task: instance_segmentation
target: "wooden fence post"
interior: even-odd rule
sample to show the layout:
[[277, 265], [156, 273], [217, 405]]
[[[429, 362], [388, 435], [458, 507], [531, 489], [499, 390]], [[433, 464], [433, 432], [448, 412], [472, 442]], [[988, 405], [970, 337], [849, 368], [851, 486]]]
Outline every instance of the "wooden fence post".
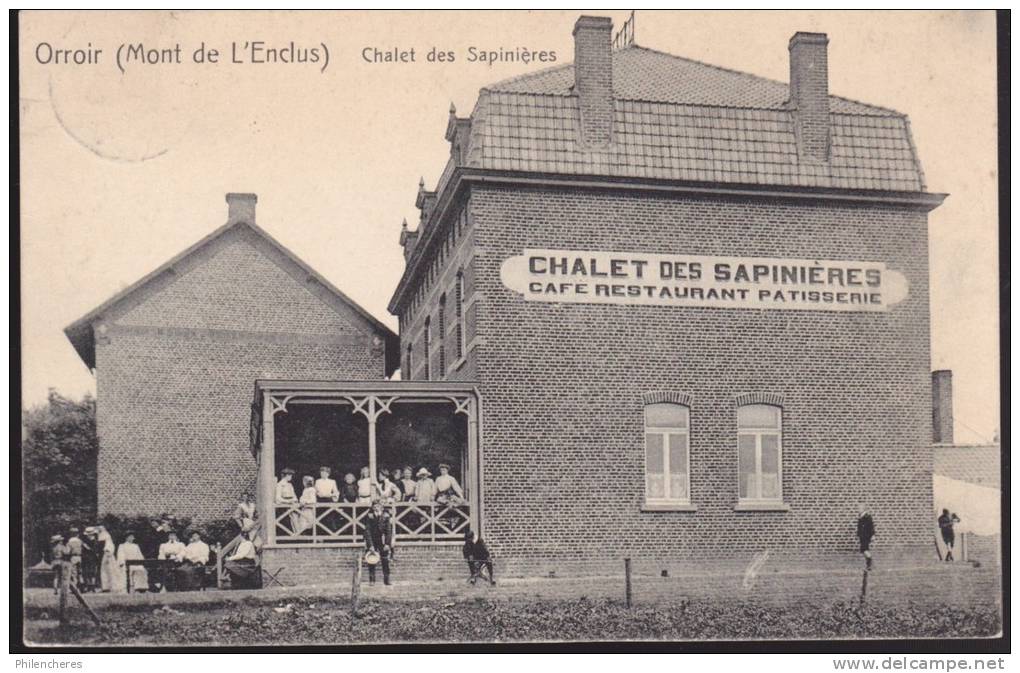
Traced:
[[626, 606], [629, 610], [632, 604], [632, 594], [631, 571], [631, 558], [624, 558], [625, 574], [625, 594]]
[[360, 595], [360, 586], [362, 567], [362, 560], [360, 551], [355, 553], [355, 564], [352, 579], [351, 602], [352, 618], [356, 618]]
[[69, 579], [69, 569], [67, 561], [61, 561], [59, 568], [59, 622], [62, 627], [67, 625], [68, 621], [67, 612], [67, 599]]

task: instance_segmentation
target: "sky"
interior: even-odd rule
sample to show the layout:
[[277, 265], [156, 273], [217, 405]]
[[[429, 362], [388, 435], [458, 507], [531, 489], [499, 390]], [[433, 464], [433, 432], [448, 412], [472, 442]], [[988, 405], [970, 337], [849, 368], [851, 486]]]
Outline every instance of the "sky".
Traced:
[[[579, 13], [610, 16], [619, 29], [627, 11], [572, 11], [207, 12], [29, 12], [19, 15], [20, 83], [22, 368], [24, 404], [40, 403], [50, 387], [73, 397], [95, 389], [95, 380], [63, 334], [63, 328], [226, 222], [226, 192], [258, 193], [258, 224], [379, 319], [397, 329], [386, 307], [404, 267], [398, 238], [401, 220], [418, 221], [414, 201], [420, 176], [432, 189], [450, 154], [444, 135], [451, 102], [466, 117], [484, 85], [547, 66], [538, 63], [469, 61], [469, 51], [555, 51], [558, 64], [573, 60], [571, 29]], [[866, 12], [788, 11], [642, 12], [635, 15], [638, 45], [782, 81], [789, 80], [788, 39], [797, 30], [828, 33], [830, 93], [908, 113], [929, 190], [950, 195], [929, 217], [933, 369], [953, 369], [957, 442], [988, 442], [999, 426], [998, 250], [995, 20], [992, 12]], [[259, 41], [267, 48], [319, 56], [317, 63], [267, 63], [268, 51], [251, 50]], [[404, 62], [367, 62], [364, 51], [405, 52]], [[219, 62], [195, 63], [193, 54], [218, 49]], [[128, 52], [140, 44], [156, 63], [141, 63]], [[456, 54], [453, 62], [428, 61], [431, 49]]]

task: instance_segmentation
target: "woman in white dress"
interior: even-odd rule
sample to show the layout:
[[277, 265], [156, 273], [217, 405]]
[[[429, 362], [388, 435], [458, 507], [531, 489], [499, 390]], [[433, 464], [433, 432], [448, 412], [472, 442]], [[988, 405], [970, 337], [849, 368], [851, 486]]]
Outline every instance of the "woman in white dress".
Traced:
[[97, 543], [100, 547], [100, 579], [102, 592], [119, 592], [125, 590], [124, 581], [121, 579], [115, 556], [116, 546], [111, 535], [102, 525], [96, 526], [97, 536]]
[[299, 520], [295, 529], [296, 535], [313, 529], [316, 515], [315, 511], [315, 507], [317, 500], [317, 495], [313, 477], [307, 475], [303, 477], [303, 484], [304, 488], [301, 496], [299, 500], [301, 507]]
[[[134, 541], [134, 537], [133, 533], [127, 533], [124, 540], [119, 547], [117, 553], [117, 562], [122, 577], [126, 577], [127, 568], [125, 562], [135, 560], [144, 560], [144, 556], [140, 548]], [[141, 566], [135, 566], [130, 569], [131, 577], [131, 586], [136, 591], [146, 591], [148, 588], [148, 579], [147, 570]]]
[[[301, 515], [296, 507], [299, 503], [292, 482], [294, 470], [288, 468], [284, 468], [276, 485], [275, 500], [277, 506], [288, 506], [292, 508], [289, 512], [288, 518], [291, 532], [283, 531], [283, 534], [288, 534], [295, 535], [300, 533], [300, 521]], [[277, 519], [280, 513], [278, 510], [276, 514]]]

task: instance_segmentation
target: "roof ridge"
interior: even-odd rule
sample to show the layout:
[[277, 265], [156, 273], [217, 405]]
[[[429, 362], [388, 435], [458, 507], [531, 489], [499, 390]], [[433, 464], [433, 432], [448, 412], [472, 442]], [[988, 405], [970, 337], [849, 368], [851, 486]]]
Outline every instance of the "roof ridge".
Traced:
[[[671, 58], [696, 64], [724, 72], [780, 85], [789, 90], [789, 83], [749, 72], [728, 68], [696, 59], [681, 56], [639, 45], [635, 43], [627, 47], [639, 49]], [[905, 116], [904, 114], [892, 109], [879, 106], [843, 96], [830, 93], [829, 97], [852, 103], [866, 107], [891, 113], [896, 116]], [[855, 113], [842, 113], [846, 115]]]
[[[100, 304], [65, 327], [64, 332], [88, 366], [93, 366], [76, 342], [76, 338], [88, 338], [91, 334], [91, 323], [121, 304], [132, 295], [144, 290], [168, 271], [189, 259], [212, 243], [221, 239], [234, 231], [248, 230], [317, 282], [370, 325], [386, 336], [396, 337], [392, 330], [357, 302], [351, 298], [264, 229], [253, 222], [242, 220], [232, 221], [228, 221], [201, 238], [132, 283], [122, 288]], [[156, 288], [157, 292], [166, 288]], [[275, 259], [273, 263], [280, 265]]]
[[[789, 83], [753, 73], [717, 65], [697, 59], [673, 54], [634, 43], [620, 49], [614, 50], [612, 54], [625, 53], [632, 50], [644, 52], [710, 69], [746, 80], [778, 86], [789, 91]], [[485, 86], [481, 90], [493, 92], [510, 93], [531, 93], [539, 95], [569, 95], [544, 92], [509, 91], [505, 88], [535, 78], [544, 77], [557, 72], [574, 68], [574, 61], [553, 66], [507, 78]], [[887, 116], [906, 117], [905, 114], [893, 109], [830, 93], [828, 98], [865, 108], [877, 114], [870, 115], [863, 112], [840, 112], [840, 114], [855, 114], [859, 116]], [[785, 108], [765, 107], [715, 105], [709, 107], [717, 107], [737, 109], [783, 109]], [[646, 101], [650, 102], [672, 102], [670, 101]], [[642, 99], [623, 99], [627, 100], [644, 100]]]

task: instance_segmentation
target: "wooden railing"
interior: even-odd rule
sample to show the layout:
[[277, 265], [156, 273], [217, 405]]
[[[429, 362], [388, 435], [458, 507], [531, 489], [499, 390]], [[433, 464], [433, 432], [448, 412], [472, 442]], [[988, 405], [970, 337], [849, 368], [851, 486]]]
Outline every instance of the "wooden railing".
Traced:
[[[289, 545], [337, 543], [360, 544], [364, 541], [365, 518], [371, 510], [371, 505], [348, 503], [317, 503], [313, 505], [275, 505], [275, 543]], [[470, 526], [470, 512], [468, 503], [439, 503], [399, 502], [385, 505], [390, 516], [395, 542], [437, 542], [461, 540]]]

